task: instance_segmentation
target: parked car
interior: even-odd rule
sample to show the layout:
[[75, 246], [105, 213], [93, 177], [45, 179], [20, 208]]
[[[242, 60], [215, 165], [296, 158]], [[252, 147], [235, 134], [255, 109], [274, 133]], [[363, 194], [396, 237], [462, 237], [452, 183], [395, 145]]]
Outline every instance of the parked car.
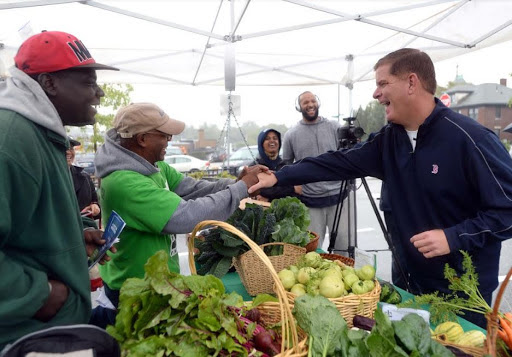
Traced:
[[186, 173], [190, 173], [205, 170], [209, 168], [209, 161], [201, 160], [189, 155], [170, 155], [165, 157], [164, 161], [174, 168], [178, 171]]
[[166, 149], [166, 156], [175, 155], [180, 155], [184, 154], [181, 148], [180, 147], [171, 145], [171, 143], [168, 143], [168, 145]]
[[84, 172], [85, 172], [91, 176], [95, 176], [95, 167], [94, 162], [95, 154], [93, 153], [89, 153], [81, 154], [77, 153], [75, 157], [75, 160], [74, 165], [80, 167], [82, 167]]
[[[255, 159], [258, 155], [258, 145], [252, 145], [250, 146], [246, 146], [239, 149], [232, 153], [229, 157], [229, 172], [235, 175], [239, 175], [244, 166], [248, 166], [253, 164]], [[227, 158], [224, 162], [224, 168], [228, 168], [228, 161]]]

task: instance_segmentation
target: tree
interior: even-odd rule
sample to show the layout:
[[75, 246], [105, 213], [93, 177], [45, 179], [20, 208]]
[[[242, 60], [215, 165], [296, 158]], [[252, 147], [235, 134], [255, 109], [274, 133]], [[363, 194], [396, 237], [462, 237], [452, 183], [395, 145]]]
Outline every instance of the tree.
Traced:
[[[93, 134], [90, 141], [93, 142], [94, 152], [96, 152], [98, 144], [104, 143], [104, 132], [113, 127], [114, 114], [119, 108], [130, 104], [130, 94], [133, 90], [133, 86], [129, 84], [113, 84], [107, 83], [100, 86], [105, 94], [105, 96], [101, 98], [101, 104], [102, 108], [107, 109], [111, 114], [98, 114], [95, 116], [96, 122], [93, 126]], [[101, 130], [100, 126], [105, 129]]]
[[375, 132], [379, 130], [386, 124], [385, 113], [385, 106], [381, 105], [378, 101], [374, 100], [367, 105], [365, 109], [359, 108], [357, 116], [357, 120], [354, 124], [362, 127], [365, 133], [362, 140], [366, 139], [370, 133]]

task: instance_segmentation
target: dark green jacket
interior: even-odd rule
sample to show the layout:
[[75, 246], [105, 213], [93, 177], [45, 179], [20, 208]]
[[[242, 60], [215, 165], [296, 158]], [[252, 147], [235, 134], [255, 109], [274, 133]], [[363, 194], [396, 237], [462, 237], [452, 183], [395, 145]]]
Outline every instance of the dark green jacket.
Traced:
[[[0, 109], [0, 327], [0, 350], [3, 345], [31, 332], [52, 326], [84, 323], [88, 323], [91, 307], [89, 281], [83, 235], [83, 228], [77, 202], [65, 156], [66, 138], [33, 122], [11, 110]], [[69, 296], [65, 304], [54, 318], [46, 324], [31, 318], [43, 304], [49, 295], [48, 279], [57, 279], [69, 287]]]

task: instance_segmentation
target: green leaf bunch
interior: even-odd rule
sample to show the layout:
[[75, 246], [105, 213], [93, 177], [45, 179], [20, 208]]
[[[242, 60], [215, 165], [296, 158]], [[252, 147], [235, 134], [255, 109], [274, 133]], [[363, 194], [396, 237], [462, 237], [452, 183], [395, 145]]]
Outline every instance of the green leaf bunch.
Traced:
[[226, 295], [223, 283], [217, 278], [211, 275], [203, 276], [183, 276], [169, 271], [168, 264], [169, 256], [163, 249], [150, 258], [145, 266], [145, 279], [131, 278], [125, 282], [120, 291], [119, 311], [114, 326], [108, 326], [106, 331], [120, 343], [122, 350], [122, 356], [172, 356], [193, 357], [227, 355], [247, 356], [247, 350], [241, 345], [253, 336], [244, 333], [239, 327], [240, 323], [236, 311], [243, 306], [243, 298], [235, 293]]
[[452, 352], [435, 340], [431, 339], [429, 327], [423, 318], [415, 314], [409, 314], [405, 316], [399, 321], [390, 321], [387, 315], [378, 308], [375, 312], [375, 317], [376, 323], [370, 334], [365, 341], [369, 351], [368, 355], [372, 357], [390, 356], [445, 357], [453, 356]]
[[306, 294], [295, 299], [293, 313], [299, 325], [308, 335], [310, 339], [308, 347], [312, 356], [334, 356], [336, 351], [341, 351], [343, 342], [343, 336], [347, 331], [347, 324], [333, 303], [327, 299], [321, 296], [313, 296]]
[[363, 330], [349, 330], [344, 319], [331, 301], [321, 296], [311, 296], [307, 294], [296, 298], [293, 312], [298, 324], [308, 335], [308, 356], [329, 357], [359, 357], [363, 356], [380, 357], [384, 356], [395, 357], [405, 356], [422, 357], [443, 357], [454, 356], [451, 352], [438, 342], [431, 339], [429, 327], [422, 317], [415, 314], [409, 314], [399, 321], [391, 321], [386, 314], [379, 309], [375, 310], [375, 325], [370, 333]]
[[284, 219], [288, 218], [292, 220], [299, 230], [304, 231], [308, 229], [310, 222], [310, 217], [308, 208], [296, 197], [284, 197], [284, 198], [273, 200], [269, 209], [269, 212], [275, 215], [277, 222], [281, 223]]
[[[308, 208], [294, 196], [273, 200], [270, 208], [265, 211], [261, 205], [251, 203], [247, 203], [244, 210], [238, 209], [225, 221], [245, 234], [257, 244], [261, 245], [271, 242], [279, 242], [297, 245], [304, 247], [310, 242], [310, 235], [307, 230], [310, 220]], [[223, 277], [229, 270], [232, 264], [232, 258], [241, 255], [250, 249], [248, 245], [237, 236], [221, 228], [209, 229], [203, 236], [205, 240], [195, 240], [195, 247], [200, 251], [195, 257], [195, 261], [198, 265], [198, 275], [211, 274], [219, 278]], [[272, 246], [264, 252], [270, 255], [283, 255], [283, 246]]]
[[449, 284], [450, 294], [442, 294], [438, 292], [416, 296], [414, 301], [408, 301], [399, 305], [402, 307], [421, 307], [421, 305], [430, 305], [429, 311], [433, 322], [438, 323], [445, 321], [457, 321], [457, 315], [464, 315], [464, 311], [471, 311], [477, 313], [486, 314], [492, 311], [492, 309], [485, 300], [479, 290], [478, 274], [476, 272], [470, 255], [465, 251], [459, 251], [463, 256], [462, 268], [464, 273], [459, 276], [455, 269], [446, 264], [444, 270], [444, 277], [448, 280]]

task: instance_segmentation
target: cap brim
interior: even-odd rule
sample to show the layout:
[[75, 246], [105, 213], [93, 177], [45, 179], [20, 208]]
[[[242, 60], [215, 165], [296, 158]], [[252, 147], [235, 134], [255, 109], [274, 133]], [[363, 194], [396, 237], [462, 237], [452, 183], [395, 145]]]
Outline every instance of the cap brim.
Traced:
[[78, 141], [73, 139], [69, 139], [69, 142], [71, 147], [79, 146], [82, 144]]
[[98, 70], [112, 70], [119, 71], [119, 69], [114, 67], [97, 63], [91, 63], [78, 66], [72, 67], [73, 68], [88, 68]]
[[171, 135], [177, 135], [183, 132], [183, 131], [185, 127], [185, 123], [181, 121], [175, 120], [169, 117], [168, 116], [168, 120], [164, 124], [159, 127], [155, 128], [157, 130], [166, 134]]

